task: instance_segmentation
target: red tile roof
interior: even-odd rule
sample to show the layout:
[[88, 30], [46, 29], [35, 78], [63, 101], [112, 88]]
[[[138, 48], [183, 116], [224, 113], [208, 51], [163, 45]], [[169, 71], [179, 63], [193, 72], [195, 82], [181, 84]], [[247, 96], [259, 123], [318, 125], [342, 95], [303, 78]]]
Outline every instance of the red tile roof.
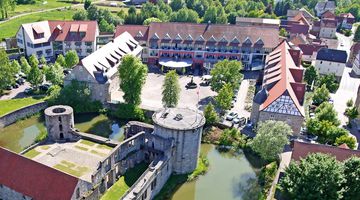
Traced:
[[333, 19], [322, 19], [321, 21], [321, 25], [319, 26], [323, 27], [332, 28], [336, 28], [337, 26], [337, 20]]
[[204, 24], [186, 23], [181, 23], [171, 22], [159, 23], [155, 22], [147, 26], [121, 25], [118, 27], [115, 36], [119, 35], [123, 32], [127, 31], [136, 39], [136, 35], [140, 30], [144, 35], [147, 34], [147, 41], [156, 34], [162, 40], [167, 34], [173, 39], [179, 34], [182, 39], [186, 39], [190, 34], [194, 41], [200, 36], [204, 37], [205, 41], [211, 38], [213, 36], [218, 42], [221, 38], [225, 37], [228, 42], [232, 41], [235, 36], [241, 43], [249, 38], [253, 44], [260, 38], [263, 42], [265, 48], [272, 48], [276, 47], [279, 41], [278, 30], [271, 27], [244, 27], [236, 25]]
[[319, 49], [323, 47], [327, 47], [326, 45], [310, 44], [299, 44], [298, 46], [302, 51], [304, 56], [305, 55], [309, 55], [309, 56], [313, 55], [313, 53], [318, 51]]
[[335, 19], [336, 15], [330, 11], [328, 9], [327, 11], [322, 14], [321, 15], [322, 20], [323, 19], [327, 18], [328, 19]]
[[301, 58], [300, 51], [293, 50], [285, 40], [280, 44], [271, 52], [267, 58], [264, 73], [263, 87], [265, 87], [268, 91], [268, 96], [266, 100], [260, 105], [260, 110], [266, 109], [269, 105], [275, 101], [283, 95], [287, 95], [291, 98], [299, 112], [304, 117], [304, 109], [301, 104], [302, 103], [305, 91], [305, 85], [302, 81], [303, 67], [295, 65], [296, 61], [292, 55], [298, 54], [299, 58]]
[[306, 18], [305, 18], [301, 12], [299, 12], [295, 17], [294, 15], [293, 21], [296, 21], [300, 23], [301, 24], [306, 25], [310, 25], [310, 24]]
[[356, 18], [350, 13], [341, 13], [339, 16], [343, 18]]
[[360, 157], [360, 151], [342, 148], [320, 144], [305, 143], [303, 142], [295, 141], [294, 144], [292, 155], [292, 159], [293, 159], [298, 162], [301, 158], [305, 158], [308, 155], [314, 153], [320, 153], [329, 154], [336, 157], [337, 160], [342, 161], [354, 156]]
[[27, 196], [31, 197], [36, 200], [62, 200], [71, 199], [77, 185], [78, 179], [62, 172], [29, 159], [0, 147], [0, 184], [1, 184]]
[[[121, 26], [117, 26], [116, 29], [114, 38], [118, 37], [120, 35], [125, 32], [127, 32], [138, 41], [147, 41], [149, 29], [149, 26], [143, 25], [119, 25]], [[143, 35], [142, 37], [140, 36]]]
[[[48, 21], [50, 28], [51, 34], [52, 32], [50, 40], [55, 41], [77, 41], [92, 42], [96, 40], [96, 34], [97, 28], [98, 26], [96, 21]], [[80, 32], [85, 32], [85, 36], [80, 36]], [[70, 34], [70, 32], [74, 32], [76, 34]], [[61, 30], [58, 29], [60, 28]]]

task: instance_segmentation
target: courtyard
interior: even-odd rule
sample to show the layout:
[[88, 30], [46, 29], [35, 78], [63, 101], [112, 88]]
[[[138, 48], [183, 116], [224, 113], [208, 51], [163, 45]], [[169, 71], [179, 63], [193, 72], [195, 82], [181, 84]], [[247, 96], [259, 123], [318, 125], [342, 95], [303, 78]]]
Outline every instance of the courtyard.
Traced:
[[44, 145], [40, 145], [29, 151], [23, 155], [33, 160], [48, 166], [59, 170], [79, 178], [86, 181], [91, 182], [91, 175], [98, 167], [99, 162], [103, 160], [110, 152], [112, 148], [108, 146], [81, 139], [77, 142], [57, 143], [48, 144]]

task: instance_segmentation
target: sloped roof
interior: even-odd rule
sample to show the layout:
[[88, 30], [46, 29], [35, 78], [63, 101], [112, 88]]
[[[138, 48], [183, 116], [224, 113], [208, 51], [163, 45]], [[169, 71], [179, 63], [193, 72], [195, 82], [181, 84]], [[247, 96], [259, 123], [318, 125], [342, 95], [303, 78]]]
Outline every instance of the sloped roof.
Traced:
[[123, 56], [128, 54], [135, 55], [141, 52], [142, 48], [139, 44], [128, 32], [125, 32], [115, 38], [113, 42], [110, 42], [91, 54], [81, 60], [82, 66], [101, 84], [106, 83], [109, 77], [110, 77], [117, 72], [117, 67], [120, 63]]
[[318, 51], [321, 48], [326, 47], [326, 45], [310, 44], [299, 44], [298, 46], [302, 51], [304, 56], [305, 55], [309, 55], [309, 56], [313, 55], [313, 53]]
[[304, 109], [296, 95], [294, 90], [292, 86], [293, 83], [298, 83], [294, 78], [291, 70], [303, 70], [301, 66], [299, 67], [296, 65], [289, 51], [291, 48], [288, 43], [285, 39], [274, 51], [270, 53], [266, 61], [266, 65], [264, 70], [264, 74], [263, 87], [268, 90], [268, 96], [266, 100], [260, 105], [260, 110], [264, 110], [272, 103], [282, 96], [285, 95], [290, 97], [301, 115], [304, 116]]
[[[123, 32], [127, 32], [137, 40], [140, 41], [146, 41], [148, 38], [149, 26], [143, 25], [121, 25], [116, 27], [115, 36], [114, 36], [115, 38], [122, 34]], [[139, 32], [141, 32], [143, 36], [144, 37], [135, 37], [137, 36]]]
[[[49, 24], [52, 35], [51, 36], [51, 40], [54, 41], [77, 41], [92, 42], [96, 40], [97, 30], [98, 32], [97, 26], [98, 26], [96, 21], [49, 21]], [[79, 35], [81, 31], [85, 35]], [[61, 27], [61, 31], [58, 30], [58, 27]], [[72, 32], [75, 34], [70, 34], [70, 32]]]
[[356, 18], [350, 13], [342, 13], [338, 16], [345, 18]]
[[360, 157], [360, 151], [356, 150], [354, 150], [332, 146], [320, 144], [315, 144], [296, 141], [294, 141], [294, 145], [292, 155], [292, 159], [296, 161], [298, 161], [302, 158], [306, 158], [307, 155], [314, 153], [320, 153], [329, 154], [333, 156], [335, 156], [338, 161], [342, 161], [354, 156]]
[[[248, 36], [251, 41], [257, 41], [260, 37], [264, 44], [264, 48], [274, 48], [279, 43], [278, 38], [279, 38], [278, 34], [279, 30], [269, 27], [244, 27], [236, 25], [205, 24], [186, 23], [166, 22], [152, 22], [148, 27], [147, 40], [150, 40], [154, 35], [158, 36], [160, 40], [164, 39], [167, 33], [173, 40], [179, 34], [181, 38], [185, 39], [190, 34], [194, 40], [195, 43], [201, 35], [206, 42], [213, 37], [216, 41], [220, 41], [224, 37], [228, 39], [228, 40], [232, 39], [236, 36], [239, 41], [244, 42]], [[117, 28], [116, 36], [127, 30], [131, 30], [129, 33], [133, 36], [140, 30], [146, 30], [145, 26], [121, 25]]]
[[302, 8], [298, 10], [287, 10], [287, 17], [290, 17], [291, 18], [297, 15], [299, 12], [303, 14], [305, 18], [306, 17], [308, 19], [315, 19], [315, 17], [305, 9], [303, 8]]
[[333, 1], [321, 1], [317, 3], [315, 7], [323, 10], [328, 9], [335, 9], [335, 2]]
[[[22, 26], [24, 30], [29, 37], [33, 44], [48, 42], [51, 36], [51, 31], [49, 26], [48, 21], [42, 21], [38, 22], [22, 24]], [[34, 34], [34, 32], [41, 33], [45, 34], [44, 35], [44, 37], [42, 38], [35, 39]]]
[[320, 25], [322, 27], [333, 28], [337, 28], [337, 20], [333, 19], [322, 19]]
[[78, 179], [77, 178], [57, 170], [22, 156], [0, 147], [0, 156], [1, 160], [0, 165], [0, 184], [4, 185], [18, 192], [37, 200], [58, 200], [71, 199], [72, 196], [78, 183]]
[[335, 62], [342, 63], [346, 63], [347, 59], [347, 52], [342, 50], [332, 49], [326, 48], [322, 48], [318, 51], [316, 59], [319, 60]]
[[300, 24], [309, 25], [310, 25], [310, 24], [307, 19], [306, 19], [302, 13], [303, 12], [299, 12], [298, 14], [293, 17], [293, 20], [299, 22]]
[[332, 12], [328, 10], [326, 11], [325, 12], [321, 14], [321, 18], [335, 19], [336, 15]]

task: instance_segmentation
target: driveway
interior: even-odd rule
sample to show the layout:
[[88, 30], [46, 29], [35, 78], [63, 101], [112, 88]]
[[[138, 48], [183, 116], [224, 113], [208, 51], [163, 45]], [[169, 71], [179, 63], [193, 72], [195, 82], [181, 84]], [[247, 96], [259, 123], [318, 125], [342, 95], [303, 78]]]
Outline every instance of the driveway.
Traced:
[[19, 88], [12, 89], [8, 95], [6, 95], [0, 96], [0, 100], [4, 100], [16, 98], [22, 98], [26, 97], [26, 94], [24, 92], [25, 89], [31, 86], [30, 85], [28, 82], [23, 83], [25, 84], [19, 86]]

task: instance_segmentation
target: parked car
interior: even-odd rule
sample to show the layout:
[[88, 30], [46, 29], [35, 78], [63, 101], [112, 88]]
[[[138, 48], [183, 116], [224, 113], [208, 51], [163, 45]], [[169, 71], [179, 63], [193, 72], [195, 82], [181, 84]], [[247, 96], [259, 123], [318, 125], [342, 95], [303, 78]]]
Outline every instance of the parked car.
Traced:
[[20, 78], [16, 80], [16, 84], [17, 83], [21, 85], [25, 83], [25, 79], [24, 78]]
[[332, 104], [334, 103], [334, 100], [331, 98], [329, 98], [328, 102]]
[[51, 86], [51, 85], [46, 83], [44, 84], [39, 86], [39, 89], [43, 91], [47, 91]]
[[236, 124], [240, 124], [241, 125], [245, 124], [246, 120], [246, 118], [244, 117], [237, 117], [233, 119], [233, 123]]
[[226, 117], [226, 120], [231, 121], [238, 116], [238, 114], [234, 112], [230, 112]]
[[309, 115], [311, 119], [315, 118], [315, 113], [310, 113]]
[[8, 85], [8, 87], [7, 85], [5, 89], [8, 90], [12, 90], [14, 88], [10, 85]]
[[307, 139], [311, 141], [316, 141], [318, 138], [318, 136], [311, 134], [307, 134], [306, 139]]
[[71, 71], [70, 69], [64, 69], [63, 71], [64, 75], [68, 75]]
[[19, 88], [20, 85], [17, 83], [15, 83], [11, 86], [14, 88]]
[[33, 88], [29, 87], [25, 89], [24, 92], [24, 93], [28, 95], [32, 94], [33, 90]]

